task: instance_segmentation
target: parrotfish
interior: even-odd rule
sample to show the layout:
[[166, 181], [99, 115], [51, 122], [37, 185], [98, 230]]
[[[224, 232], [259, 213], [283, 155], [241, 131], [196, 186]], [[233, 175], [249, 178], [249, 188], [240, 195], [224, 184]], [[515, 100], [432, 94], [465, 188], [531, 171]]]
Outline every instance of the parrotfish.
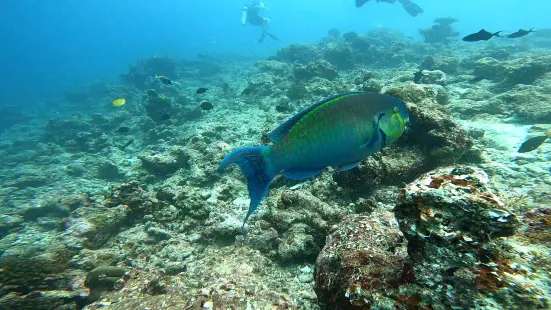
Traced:
[[537, 136], [529, 139], [524, 142], [523, 143], [520, 147], [518, 151], [518, 153], [523, 153], [530, 152], [536, 149], [544, 143], [547, 139], [551, 138], [551, 130], [544, 135], [542, 136]]
[[238, 164], [247, 178], [250, 199], [249, 209], [243, 224], [243, 229], [247, 221], [260, 204], [275, 176], [282, 174], [291, 180], [301, 180], [316, 176], [330, 165], [338, 171], [345, 171], [356, 167], [362, 160], [394, 142], [402, 135], [409, 120], [408, 111], [404, 102], [397, 98], [387, 95], [368, 92], [348, 92], [329, 97], [312, 105], [293, 116], [270, 133], [268, 137], [273, 144], [266, 146], [254, 146], [240, 148], [231, 152], [223, 159], [217, 171], [221, 172], [230, 164]]
[[172, 82], [168, 77], [164, 76], [160, 75], [162, 76], [155, 75], [155, 78], [159, 79], [163, 84], [168, 85], [172, 85]]

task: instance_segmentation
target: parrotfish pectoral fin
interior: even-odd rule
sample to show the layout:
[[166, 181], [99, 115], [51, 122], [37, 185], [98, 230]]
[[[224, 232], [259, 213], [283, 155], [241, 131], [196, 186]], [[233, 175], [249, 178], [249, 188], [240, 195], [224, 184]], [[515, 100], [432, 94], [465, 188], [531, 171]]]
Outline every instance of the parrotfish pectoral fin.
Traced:
[[289, 179], [294, 180], [301, 180], [313, 177], [319, 174], [324, 169], [322, 168], [323, 169], [306, 170], [292, 169], [288, 169], [284, 170], [283, 174]]
[[[382, 138], [381, 134], [382, 130], [380, 128], [379, 124], [380, 120], [385, 114], [386, 113], [382, 112], [377, 115], [374, 116], [374, 122], [372, 134], [373, 135], [369, 141], [361, 146], [361, 148], [365, 148], [372, 149]], [[386, 133], [385, 135], [385, 141], [386, 139]], [[374, 151], [378, 151], [380, 149], [378, 149]]]
[[359, 161], [353, 162], [342, 165], [336, 168], [337, 169], [336, 172], [341, 172], [349, 170], [354, 168], [360, 164], [361, 160]]
[[386, 133], [381, 129], [379, 127], [379, 131], [381, 138], [381, 149], [385, 147], [386, 147], [387, 137]]
[[275, 176], [275, 174], [270, 173], [267, 168], [267, 162], [263, 151], [268, 147], [264, 146], [257, 146], [255, 147], [246, 147], [238, 149], [228, 154], [221, 163], [217, 171], [221, 172], [229, 165], [234, 163], [238, 164], [247, 178], [249, 195], [251, 199], [248, 212], [244, 220], [242, 228], [243, 230], [248, 219], [255, 211], [268, 191], [269, 187]]

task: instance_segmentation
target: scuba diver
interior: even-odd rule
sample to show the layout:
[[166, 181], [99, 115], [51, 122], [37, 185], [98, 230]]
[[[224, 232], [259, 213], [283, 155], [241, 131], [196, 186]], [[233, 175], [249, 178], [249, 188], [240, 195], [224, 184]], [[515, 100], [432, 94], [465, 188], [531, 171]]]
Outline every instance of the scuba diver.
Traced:
[[247, 23], [254, 26], [262, 26], [262, 31], [261, 38], [256, 43], [262, 43], [267, 35], [274, 40], [279, 41], [279, 39], [274, 35], [266, 31], [270, 23], [270, 19], [262, 16], [260, 14], [261, 9], [268, 9], [264, 5], [264, 3], [256, 0], [249, 5], [243, 6], [241, 20], [242, 25], [246, 25]]
[[[423, 9], [416, 4], [410, 0], [377, 0], [377, 2], [381, 2], [394, 3], [397, 1], [399, 1], [407, 12], [408, 12], [408, 14], [414, 17], [418, 15], [419, 14], [424, 12]], [[356, 7], [360, 7], [364, 4], [370, 0], [356, 0]]]

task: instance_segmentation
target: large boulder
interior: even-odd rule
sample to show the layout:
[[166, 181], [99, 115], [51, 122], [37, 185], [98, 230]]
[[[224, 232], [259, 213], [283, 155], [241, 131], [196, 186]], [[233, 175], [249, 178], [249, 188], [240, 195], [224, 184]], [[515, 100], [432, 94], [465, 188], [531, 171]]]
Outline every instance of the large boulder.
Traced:
[[326, 244], [316, 261], [315, 272], [315, 290], [321, 305], [327, 309], [386, 309], [390, 300], [387, 296], [398, 293], [399, 287], [407, 282], [409, 273], [411, 269], [407, 252], [407, 242], [400, 230], [397, 222], [392, 213], [383, 211], [381, 214], [368, 216], [347, 216], [335, 228], [331, 235], [327, 237]]
[[[491, 188], [489, 179], [485, 172], [478, 168], [459, 165], [444, 168], [440, 168], [423, 175], [405, 187], [394, 210], [402, 231], [409, 243], [408, 252], [414, 263], [413, 273], [417, 284], [423, 287], [432, 287], [431, 292], [418, 290], [420, 302], [435, 305], [442, 303], [452, 307], [463, 308], [471, 308], [495, 292], [501, 289], [507, 290], [508, 282], [514, 280], [506, 273], [514, 273], [499, 243], [500, 237], [515, 235], [520, 221]], [[505, 302], [501, 305], [506, 309], [512, 305]]]

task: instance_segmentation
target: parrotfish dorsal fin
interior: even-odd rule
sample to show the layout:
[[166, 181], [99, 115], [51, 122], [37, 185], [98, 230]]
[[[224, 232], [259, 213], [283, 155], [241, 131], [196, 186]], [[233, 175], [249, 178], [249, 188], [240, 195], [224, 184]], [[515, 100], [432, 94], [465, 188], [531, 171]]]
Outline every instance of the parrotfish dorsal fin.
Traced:
[[293, 116], [285, 122], [276, 128], [271, 132], [268, 135], [269, 140], [274, 143], [278, 142], [284, 138], [294, 126], [296, 124], [300, 121], [300, 119], [316, 108], [322, 105], [331, 101], [337, 101], [344, 98], [351, 96], [363, 94], [368, 92], [363, 92], [358, 91], [354, 92], [350, 92], [340, 93], [326, 98], [322, 100], [311, 105], [305, 109], [298, 113]]

